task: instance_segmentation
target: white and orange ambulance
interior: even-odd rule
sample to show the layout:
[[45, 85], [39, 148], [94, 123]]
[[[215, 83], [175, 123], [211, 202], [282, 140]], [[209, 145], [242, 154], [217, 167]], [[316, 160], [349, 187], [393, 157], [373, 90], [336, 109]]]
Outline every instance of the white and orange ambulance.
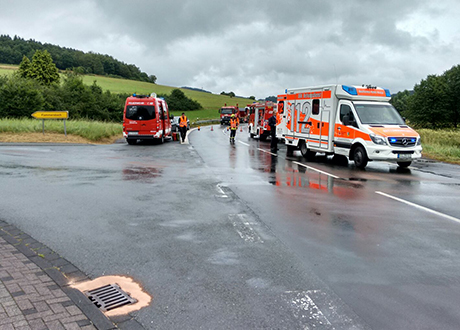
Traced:
[[408, 167], [414, 159], [421, 158], [422, 147], [419, 134], [407, 125], [396, 109], [389, 102], [391, 95], [389, 90], [371, 86], [324, 85], [320, 86], [291, 89], [287, 89], [285, 94], [278, 96], [278, 109], [281, 120], [277, 127], [277, 138], [283, 138], [290, 154], [298, 148], [304, 157], [309, 158], [318, 153], [343, 155], [354, 161], [355, 165], [359, 168], [364, 168], [369, 161], [386, 161], [395, 162], [402, 167]]

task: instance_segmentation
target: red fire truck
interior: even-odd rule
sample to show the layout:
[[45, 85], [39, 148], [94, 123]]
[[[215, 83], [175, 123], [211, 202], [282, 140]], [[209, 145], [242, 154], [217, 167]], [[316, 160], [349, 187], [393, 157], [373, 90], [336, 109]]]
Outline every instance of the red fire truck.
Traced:
[[136, 144], [138, 140], [155, 140], [162, 144], [165, 139], [171, 137], [171, 129], [170, 116], [167, 104], [165, 100], [157, 97], [155, 93], [150, 94], [152, 95], [138, 95], [134, 94], [126, 99], [123, 116], [123, 135], [126, 139], [127, 143], [131, 145]]
[[220, 121], [221, 125], [229, 125], [232, 113], [233, 115], [234, 113], [236, 117], [237, 116], [239, 115], [239, 111], [238, 104], [235, 106], [227, 106], [226, 104], [219, 110], [220, 116]]
[[270, 101], [260, 102], [251, 104], [246, 107], [249, 108], [249, 125], [248, 127], [249, 133], [252, 138], [257, 137], [262, 141], [265, 141], [268, 136], [270, 136], [270, 127], [268, 124], [268, 120], [273, 114], [276, 105]]

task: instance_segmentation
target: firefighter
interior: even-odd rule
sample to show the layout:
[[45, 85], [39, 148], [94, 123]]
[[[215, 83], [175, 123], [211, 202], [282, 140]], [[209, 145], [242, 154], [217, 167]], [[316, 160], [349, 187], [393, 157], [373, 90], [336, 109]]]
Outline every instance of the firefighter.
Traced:
[[270, 147], [272, 152], [276, 153], [278, 149], [277, 147], [276, 128], [277, 121], [276, 112], [274, 112], [272, 116], [268, 120], [268, 124], [270, 127], [271, 138], [271, 142]]
[[233, 114], [231, 115], [230, 124], [230, 142], [234, 144], [235, 142], [235, 137], [237, 129], [239, 125], [239, 119], [235, 117], [235, 114]]
[[187, 123], [187, 118], [183, 112], [181, 116], [179, 119], [179, 128], [182, 142], [182, 144], [185, 140], [187, 129], [188, 124]]

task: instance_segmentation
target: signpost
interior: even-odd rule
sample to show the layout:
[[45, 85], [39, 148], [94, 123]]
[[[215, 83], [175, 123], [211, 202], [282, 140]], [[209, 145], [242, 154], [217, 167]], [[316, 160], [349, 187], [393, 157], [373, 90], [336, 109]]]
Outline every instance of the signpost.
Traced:
[[68, 111], [37, 111], [33, 113], [32, 112], [32, 117], [36, 118], [37, 119], [42, 119], [42, 131], [44, 135], [44, 123], [45, 119], [63, 119], [65, 136], [67, 135], [66, 132], [66, 119], [68, 119]]

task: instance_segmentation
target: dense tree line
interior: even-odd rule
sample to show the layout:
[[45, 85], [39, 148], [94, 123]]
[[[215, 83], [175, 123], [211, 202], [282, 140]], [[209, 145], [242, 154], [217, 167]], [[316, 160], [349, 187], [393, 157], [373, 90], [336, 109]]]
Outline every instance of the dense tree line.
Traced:
[[105, 75], [155, 83], [157, 78], [153, 75], [148, 75], [133, 64], [129, 64], [119, 61], [108, 55], [104, 55], [91, 52], [87, 53], [77, 50], [39, 42], [32, 39], [26, 40], [16, 36], [12, 38], [8, 35], [0, 35], [0, 63], [9, 64], [20, 64], [24, 56], [30, 58], [34, 55], [36, 50], [44, 51], [45, 50], [49, 52], [57, 68], [61, 70], [71, 70], [77, 73], [90, 74]]
[[179, 89], [173, 89], [169, 95], [165, 94], [159, 96], [164, 98], [168, 105], [169, 111], [187, 111], [203, 109], [200, 103], [187, 97], [184, 92]]
[[460, 123], [460, 65], [456, 65], [441, 75], [430, 75], [419, 83], [415, 85], [413, 91], [409, 91], [405, 90], [394, 95], [390, 101], [401, 114], [408, 119], [411, 125], [429, 128], [457, 128]]
[[24, 78], [18, 74], [9, 77], [5, 76], [0, 76], [0, 118], [31, 118], [31, 114], [36, 111], [69, 111], [69, 119], [84, 119], [106, 121], [121, 122], [124, 104], [127, 94], [113, 94], [109, 91], [103, 92], [101, 88], [95, 82], [90, 87], [84, 84], [81, 77], [74, 74], [68, 74], [61, 84], [52, 84], [46, 85], [35, 79], [31, 78]]

